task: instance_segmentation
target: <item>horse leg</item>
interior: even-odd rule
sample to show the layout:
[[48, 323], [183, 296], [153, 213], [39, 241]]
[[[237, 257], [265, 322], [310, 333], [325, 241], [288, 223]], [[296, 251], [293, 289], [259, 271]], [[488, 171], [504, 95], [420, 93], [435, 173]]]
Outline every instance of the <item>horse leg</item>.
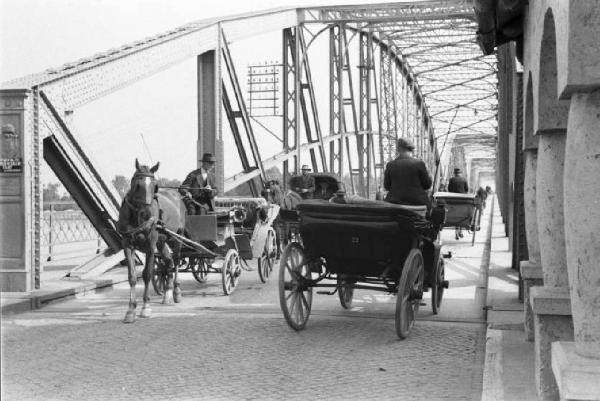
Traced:
[[164, 262], [167, 267], [167, 286], [164, 292], [162, 304], [173, 304], [173, 269], [175, 268], [171, 254], [170, 249], [165, 239], [161, 238], [158, 242], [158, 248], [161, 253]]
[[152, 311], [150, 307], [150, 302], [149, 289], [151, 278], [152, 278], [155, 261], [154, 252], [151, 250], [155, 247], [150, 245], [150, 250], [146, 250], [146, 261], [143, 273], [144, 286], [143, 305], [140, 315], [140, 317], [145, 318], [151, 317]]
[[124, 252], [128, 267], [128, 279], [130, 286], [130, 294], [129, 307], [127, 312], [123, 321], [125, 323], [131, 323], [135, 322], [137, 302], [136, 297], [136, 286], [137, 278], [135, 268], [135, 263], [133, 255], [133, 250], [126, 243], [124, 247]]
[[174, 257], [173, 256], [174, 264], [174, 303], [181, 303], [181, 292], [180, 283], [178, 275], [179, 264], [181, 248], [181, 244], [177, 243], [174, 247], [173, 253]]

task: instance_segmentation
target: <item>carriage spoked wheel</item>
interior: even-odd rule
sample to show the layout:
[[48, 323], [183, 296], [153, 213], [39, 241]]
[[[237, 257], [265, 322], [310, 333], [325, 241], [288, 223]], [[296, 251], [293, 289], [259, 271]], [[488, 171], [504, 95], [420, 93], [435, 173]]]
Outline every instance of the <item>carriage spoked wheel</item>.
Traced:
[[338, 279], [337, 283], [338, 289], [338, 295], [340, 302], [341, 306], [346, 309], [351, 309], [352, 307], [353, 295], [354, 289], [353, 285], [346, 280], [342, 279]]
[[448, 287], [448, 283], [445, 279], [445, 270], [443, 257], [440, 255], [439, 257], [433, 273], [433, 278], [431, 290], [431, 298], [432, 310], [434, 315], [439, 313], [441, 306], [444, 290]]
[[222, 283], [223, 291], [225, 295], [230, 295], [235, 289], [239, 280], [241, 273], [241, 267], [239, 255], [236, 249], [229, 249], [226, 254], [221, 271], [222, 275]]
[[168, 266], [166, 266], [161, 257], [156, 256], [153, 271], [152, 280], [152, 284], [155, 291], [158, 296], [163, 295], [165, 290], [168, 285]]
[[202, 258], [190, 257], [188, 264], [190, 268], [194, 278], [200, 283], [204, 283], [207, 281], [208, 271], [208, 267], [206, 259]]
[[260, 279], [263, 283], [267, 282], [272, 272], [277, 256], [277, 247], [276, 236], [275, 231], [271, 228], [269, 228], [265, 242], [265, 245], [262, 253], [258, 261], [258, 271]]
[[279, 276], [279, 289], [280, 307], [289, 326], [296, 330], [302, 330], [305, 326], [311, 312], [313, 288], [306, 285], [306, 280], [311, 278], [311, 273], [302, 247], [299, 243], [292, 242], [286, 246], [280, 259]]
[[418, 311], [423, 294], [424, 274], [424, 261], [420, 249], [413, 248], [409, 253], [404, 263], [398, 287], [395, 317], [395, 324], [398, 337], [402, 339], [406, 338], [414, 324], [415, 318]]

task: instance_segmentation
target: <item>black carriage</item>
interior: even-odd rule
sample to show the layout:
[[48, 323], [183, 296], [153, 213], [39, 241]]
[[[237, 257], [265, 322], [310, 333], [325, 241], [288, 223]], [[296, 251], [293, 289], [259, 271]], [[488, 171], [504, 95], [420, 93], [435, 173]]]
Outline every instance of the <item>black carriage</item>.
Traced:
[[441, 221], [436, 224], [424, 218], [424, 207], [408, 207], [382, 202], [369, 201], [369, 204], [340, 204], [316, 200], [303, 202], [298, 205], [299, 219], [299, 231], [303, 242], [292, 242], [284, 249], [280, 262], [279, 283], [280, 305], [287, 322], [293, 329], [300, 330], [305, 327], [311, 311], [313, 288], [332, 288], [331, 295], [337, 292], [342, 307], [351, 308], [354, 289], [366, 289], [397, 294], [395, 318], [397, 336], [401, 338], [407, 337], [412, 326], [424, 292], [432, 289], [432, 311], [437, 314], [440, 308], [444, 291], [448, 286], [445, 276], [440, 243], [436, 240]]
[[[191, 272], [194, 278], [200, 283], [206, 282], [209, 273], [221, 274], [222, 287], [225, 295], [231, 294], [237, 286], [242, 270], [253, 270], [247, 262], [256, 258], [260, 280], [264, 283], [269, 279], [274, 266], [277, 254], [276, 235], [272, 224], [278, 213], [280, 206], [268, 204], [263, 198], [215, 198], [214, 203], [215, 211], [205, 215], [186, 215], [186, 225], [185, 236], [163, 229], [172, 248], [177, 241], [181, 246], [180, 256], [174, 260], [179, 272]], [[161, 257], [157, 255], [152, 283], [156, 292], [161, 295], [166, 287], [167, 269]]]
[[442, 206], [446, 208], [446, 219], [443, 228], [462, 228], [468, 230], [472, 235], [472, 246], [475, 242], [476, 232], [480, 230], [480, 223], [482, 208], [482, 204], [481, 199], [474, 194], [469, 194], [445, 192], [436, 192], [434, 195], [435, 204]]

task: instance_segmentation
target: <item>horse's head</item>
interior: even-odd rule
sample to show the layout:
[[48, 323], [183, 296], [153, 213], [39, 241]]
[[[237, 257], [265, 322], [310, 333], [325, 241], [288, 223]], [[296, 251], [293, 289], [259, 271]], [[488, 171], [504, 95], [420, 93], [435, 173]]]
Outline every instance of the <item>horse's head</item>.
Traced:
[[158, 190], [158, 185], [154, 176], [154, 173], [159, 169], [159, 163], [150, 168], [144, 165], [140, 165], [137, 158], [135, 163], [136, 171], [132, 177], [129, 195], [129, 201], [138, 206], [146, 205], [147, 206], [151, 205], [155, 194]]

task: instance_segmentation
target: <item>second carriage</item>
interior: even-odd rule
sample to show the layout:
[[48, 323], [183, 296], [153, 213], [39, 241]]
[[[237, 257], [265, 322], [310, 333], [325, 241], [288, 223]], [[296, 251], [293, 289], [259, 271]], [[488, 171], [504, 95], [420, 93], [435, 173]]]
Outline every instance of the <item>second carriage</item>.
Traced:
[[[254, 270], [249, 263], [255, 258], [260, 279], [264, 284], [268, 280], [274, 267], [277, 254], [276, 233], [272, 225], [279, 211], [279, 206], [269, 204], [262, 198], [214, 198], [214, 212], [204, 215], [186, 215], [186, 232], [182, 235], [166, 231], [167, 243], [178, 242], [181, 246], [180, 256], [173, 261], [179, 272], [191, 272], [194, 278], [200, 283], [206, 282], [209, 274], [214, 273], [221, 275], [222, 288], [225, 295], [231, 294], [237, 286], [242, 270]], [[160, 256], [156, 257], [156, 264], [152, 282], [156, 292], [162, 295], [168, 279], [168, 268]]]

